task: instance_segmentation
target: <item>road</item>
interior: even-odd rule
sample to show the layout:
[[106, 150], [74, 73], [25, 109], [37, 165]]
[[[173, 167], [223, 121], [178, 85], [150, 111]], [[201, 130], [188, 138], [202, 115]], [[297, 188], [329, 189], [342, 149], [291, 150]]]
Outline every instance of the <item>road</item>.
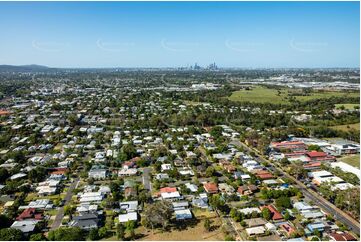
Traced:
[[143, 181], [144, 188], [151, 192], [152, 190], [151, 179], [150, 175], [151, 171], [151, 168], [147, 167], [145, 168], [143, 168], [142, 183]]
[[54, 222], [53, 222], [50, 230], [54, 230], [58, 228], [61, 224], [62, 220], [64, 216], [64, 206], [68, 204], [70, 201], [72, 197], [73, 193], [73, 191], [78, 184], [79, 180], [79, 178], [75, 178], [71, 185], [70, 185], [68, 190], [67, 191], [65, 198], [64, 197], [65, 202], [63, 206], [59, 208], [58, 212], [55, 218]]
[[307, 188], [304, 184], [296, 179], [292, 176], [275, 166], [271, 162], [265, 158], [256, 150], [249, 147], [245, 144], [237, 140], [233, 140], [231, 143], [239, 147], [242, 147], [249, 151], [253, 151], [258, 155], [260, 160], [267, 163], [279, 172], [284, 176], [290, 179], [295, 183], [295, 187], [297, 187], [304, 195], [306, 197], [312, 201], [316, 204], [321, 208], [326, 211], [332, 215], [337, 219], [349, 227], [352, 231], [358, 235], [360, 235], [360, 223], [350, 216], [341, 210], [324, 198], [312, 190]]

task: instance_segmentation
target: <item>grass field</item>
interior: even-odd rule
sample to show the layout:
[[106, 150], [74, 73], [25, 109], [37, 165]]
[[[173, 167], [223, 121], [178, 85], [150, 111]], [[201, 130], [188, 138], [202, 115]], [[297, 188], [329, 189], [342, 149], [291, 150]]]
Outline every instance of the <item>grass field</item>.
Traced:
[[[224, 241], [224, 235], [221, 229], [221, 223], [220, 218], [214, 213], [207, 212], [209, 211], [194, 210], [194, 214], [198, 221], [189, 225], [184, 228], [173, 227], [170, 231], [162, 232], [156, 231], [153, 235], [152, 232], [147, 230], [143, 227], [139, 228], [141, 233], [145, 236], [139, 239], [148, 241], [150, 240], [157, 241], [177, 241], [181, 240], [186, 241], [200, 241], [204, 240], [211, 241]], [[211, 232], [206, 232], [204, 228], [204, 218], [209, 218], [211, 222], [211, 225], [213, 228]]]
[[355, 167], [360, 168], [360, 156], [359, 154], [357, 155], [350, 155], [340, 158], [340, 160], [350, 165]]
[[361, 105], [357, 104], [353, 104], [348, 103], [344, 104], [335, 104], [335, 108], [341, 108], [343, 106], [345, 109], [350, 110], [354, 110], [356, 105], [356, 107], [358, 107]]
[[[264, 103], [285, 104], [289, 103], [288, 94], [295, 91], [295, 90], [284, 88], [279, 90], [273, 89], [268, 88], [260, 86], [253, 86], [252, 90], [244, 90], [244, 89], [237, 91], [233, 92], [229, 99], [229, 100], [234, 101]], [[302, 101], [306, 101], [310, 100], [317, 99], [327, 98], [335, 96], [340, 97], [344, 96], [351, 97], [359, 97], [359, 93], [355, 92], [356, 93], [348, 93], [333, 91], [329, 91], [325, 92], [314, 92], [307, 96], [294, 96], [297, 100]]]
[[354, 129], [360, 131], [360, 123], [356, 123], [354, 124], [349, 124], [343, 125], [331, 126], [331, 128], [342, 131], [348, 131], [352, 129]]

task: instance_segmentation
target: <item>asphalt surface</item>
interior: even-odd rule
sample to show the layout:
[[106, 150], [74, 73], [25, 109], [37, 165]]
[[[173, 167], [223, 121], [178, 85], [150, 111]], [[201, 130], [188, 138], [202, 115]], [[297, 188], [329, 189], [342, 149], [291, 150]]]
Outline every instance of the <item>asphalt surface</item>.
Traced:
[[292, 176], [277, 167], [273, 166], [273, 164], [266, 159], [261, 156], [256, 150], [252, 149], [246, 145], [237, 140], [232, 140], [234, 141], [230, 142], [237, 146], [241, 146], [249, 151], [253, 151], [259, 155], [259, 159], [266, 162], [283, 175], [295, 182], [295, 185], [303, 194], [307, 198], [312, 201], [325, 211], [333, 215], [336, 219], [340, 221], [349, 227], [352, 231], [358, 235], [360, 235], [360, 223], [328, 201], [324, 198], [305, 186], [304, 184], [297, 180]]
[[64, 206], [66, 206], [70, 201], [72, 197], [74, 188], [76, 187], [79, 181], [79, 178], [76, 178], [69, 187], [69, 188], [67, 191], [65, 198], [64, 197], [65, 202], [63, 206], [58, 209], [58, 212], [55, 218], [54, 222], [53, 222], [50, 230], [54, 230], [58, 228], [61, 224], [62, 220], [64, 216]]

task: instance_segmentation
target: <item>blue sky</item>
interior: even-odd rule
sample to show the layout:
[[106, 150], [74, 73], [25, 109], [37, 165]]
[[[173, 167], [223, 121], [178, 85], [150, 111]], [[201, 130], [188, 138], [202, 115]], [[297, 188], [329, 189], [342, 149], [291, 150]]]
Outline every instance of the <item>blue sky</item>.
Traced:
[[223, 67], [271, 68], [284, 67], [359, 67], [360, 39], [359, 2], [32, 2], [0, 2], [0, 64], [39, 64], [57, 67], [175, 67], [191, 65], [196, 62], [202, 66], [214, 62]]

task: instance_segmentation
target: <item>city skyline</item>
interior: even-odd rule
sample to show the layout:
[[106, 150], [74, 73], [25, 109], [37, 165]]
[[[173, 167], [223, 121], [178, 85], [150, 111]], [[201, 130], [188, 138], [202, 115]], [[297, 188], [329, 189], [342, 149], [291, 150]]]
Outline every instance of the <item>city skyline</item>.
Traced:
[[220, 67], [258, 68], [359, 68], [359, 2], [229, 2], [225, 3], [209, 2], [160, 2], [156, 3], [136, 2], [79, 3], [73, 2], [40, 2], [34, 3], [12, 2], [1, 2], [0, 7], [0, 26], [3, 31], [0, 49], [0, 64], [19, 65], [36, 64], [62, 68], [78, 68], [153, 67], [157, 68], [172, 67], [186, 67], [197, 63], [202, 67], [214, 62]]

